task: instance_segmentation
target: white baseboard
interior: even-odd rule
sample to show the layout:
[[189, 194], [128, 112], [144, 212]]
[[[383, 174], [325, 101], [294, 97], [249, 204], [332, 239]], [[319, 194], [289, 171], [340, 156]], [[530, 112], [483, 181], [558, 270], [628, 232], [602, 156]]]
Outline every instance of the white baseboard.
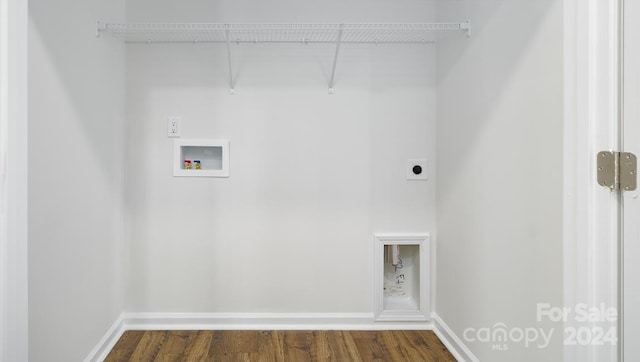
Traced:
[[436, 313], [432, 314], [432, 320], [420, 323], [412, 322], [374, 322], [372, 313], [217, 313], [122, 313], [84, 361], [89, 362], [103, 361], [121, 336], [127, 330], [401, 330], [405, 329], [420, 330], [433, 330], [443, 343], [458, 361], [479, 361], [442, 320]]
[[418, 323], [414, 322], [373, 322], [373, 313], [128, 313], [124, 314], [125, 328], [131, 330], [216, 330], [313, 330], [381, 330], [404, 329], [422, 329], [429, 330], [433, 328], [433, 324], [429, 322]]
[[469, 349], [464, 343], [449, 327], [436, 313], [432, 313], [432, 318], [434, 326], [434, 331], [438, 337], [458, 361], [467, 362], [478, 362], [479, 360]]
[[93, 362], [104, 361], [108, 354], [115, 345], [122, 335], [126, 329], [125, 326], [123, 315], [121, 314], [94, 348], [84, 360], [84, 362]]

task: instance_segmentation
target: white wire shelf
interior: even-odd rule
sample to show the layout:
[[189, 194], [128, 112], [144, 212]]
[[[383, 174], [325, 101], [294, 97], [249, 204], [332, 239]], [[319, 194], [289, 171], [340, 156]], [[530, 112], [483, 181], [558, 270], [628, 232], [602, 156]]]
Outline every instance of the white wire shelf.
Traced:
[[235, 94], [231, 43], [300, 43], [307, 44], [316, 43], [335, 44], [335, 50], [329, 84], [329, 94], [335, 93], [333, 89], [336, 69], [341, 44], [433, 44], [443, 33], [463, 32], [470, 37], [471, 27], [469, 21], [458, 23], [406, 23], [384, 24], [320, 24], [316, 23], [264, 24], [181, 23], [98, 23], [96, 36], [106, 32], [127, 43], [226, 43], [227, 50], [230, 94]]
[[98, 32], [110, 34], [128, 43], [169, 43], [204, 42], [267, 43], [335, 43], [340, 42], [344, 44], [425, 44], [434, 43], [443, 33], [464, 32], [470, 36], [470, 23], [465, 21], [460, 23], [419, 23], [367, 24], [323, 24], [313, 23], [303, 24], [299, 23], [281, 24], [232, 24], [210, 23], [112, 23], [98, 24]]

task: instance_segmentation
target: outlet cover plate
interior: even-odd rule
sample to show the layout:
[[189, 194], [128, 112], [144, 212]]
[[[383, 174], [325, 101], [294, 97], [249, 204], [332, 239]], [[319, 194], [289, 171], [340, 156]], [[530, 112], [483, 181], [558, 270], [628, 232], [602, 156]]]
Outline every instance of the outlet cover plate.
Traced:
[[180, 137], [181, 121], [181, 117], [168, 117], [167, 120], [167, 136], [170, 138], [176, 138]]

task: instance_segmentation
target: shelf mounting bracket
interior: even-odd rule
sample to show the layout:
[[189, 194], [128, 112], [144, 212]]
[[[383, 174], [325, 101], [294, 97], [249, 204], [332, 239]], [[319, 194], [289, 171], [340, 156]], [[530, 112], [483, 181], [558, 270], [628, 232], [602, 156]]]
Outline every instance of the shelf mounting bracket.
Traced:
[[96, 38], [99, 38], [102, 31], [106, 31], [107, 29], [107, 28], [106, 24], [102, 23], [101, 21], [97, 20], [96, 23], [96, 34], [95, 32]]
[[465, 31], [468, 38], [469, 37], [471, 36], [471, 26], [470, 21], [466, 21], [460, 24], [460, 29]]
[[329, 89], [327, 93], [331, 95], [334, 94], [334, 81], [337, 62], [340, 48], [342, 39], [343, 29], [343, 24], [340, 24], [337, 38], [336, 43], [336, 47], [333, 64], [331, 76], [329, 84]]
[[225, 35], [227, 51], [228, 64], [229, 76], [229, 83], [230, 89], [229, 91], [230, 95], [235, 95], [234, 83], [232, 65], [231, 47], [230, 42], [230, 33], [229, 26], [228, 24], [226, 25], [227, 29], [225, 31]]

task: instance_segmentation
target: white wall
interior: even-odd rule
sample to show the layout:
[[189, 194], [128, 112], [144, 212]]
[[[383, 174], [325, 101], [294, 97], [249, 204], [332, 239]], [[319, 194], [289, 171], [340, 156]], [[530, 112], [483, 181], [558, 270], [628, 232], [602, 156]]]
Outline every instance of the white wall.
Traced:
[[122, 311], [120, 254], [123, 217], [122, 197], [123, 179], [123, 158], [122, 125], [124, 117], [124, 46], [113, 39], [96, 39], [95, 34], [96, 19], [124, 20], [124, 1], [61, 1], [31, 0], [29, 36], [29, 164], [24, 164], [29, 173], [29, 338], [30, 361], [79, 361], [86, 357]]
[[[126, 175], [127, 237], [130, 247], [126, 310], [142, 312], [372, 312], [372, 233], [377, 232], [429, 232], [435, 228], [435, 182], [406, 181], [406, 159], [426, 157], [435, 165], [435, 55], [433, 46], [403, 47], [346, 47], [340, 52], [334, 96], [326, 94], [334, 47], [311, 45], [233, 45], [237, 79], [235, 97], [228, 94], [226, 50], [221, 44], [127, 45], [127, 162]], [[128, 1], [128, 21], [255, 21], [268, 22], [355, 21], [387, 19], [393, 21], [429, 21], [433, 15], [433, 2], [407, 2], [404, 8], [390, 2], [376, 2], [368, 13], [363, 1], [344, 6], [338, 1], [297, 5], [291, 2], [265, 8], [262, 2], [188, 2], [174, 8], [169, 1]], [[230, 178], [224, 179], [172, 178], [172, 141], [166, 137], [166, 116], [182, 116], [182, 138], [222, 138], [231, 140]]]
[[28, 361], [27, 260], [27, 171], [23, 166], [27, 157], [27, 32], [28, 20], [26, 3], [19, 0], [0, 0], [0, 357], [1, 361], [23, 362]]
[[127, 0], [127, 10], [126, 14], [128, 22], [206, 22], [239, 23], [244, 22], [253, 23], [294, 23], [319, 22], [336, 23], [383, 22], [387, 23], [400, 22], [426, 22], [435, 20], [435, 0], [351, 0], [347, 1], [329, 0], [320, 2], [312, 0], [272, 0], [268, 1], [250, 0], [221, 0], [217, 1], [203, 0], [187, 0], [178, 2], [169, 0]]
[[562, 359], [562, 325], [536, 322], [536, 303], [548, 303], [558, 307], [562, 305], [562, 138], [563, 121], [562, 0], [512, 1], [485, 0], [481, 1], [444, 1], [438, 4], [439, 20], [470, 19], [473, 25], [473, 36], [469, 39], [439, 43], [438, 51], [438, 167], [438, 255], [437, 312], [461, 338], [466, 328], [493, 328], [496, 323], [504, 323], [507, 330], [514, 328], [555, 328], [553, 341], [547, 349], [524, 348], [522, 342], [507, 341], [507, 351], [494, 350], [491, 342], [470, 342], [469, 347], [481, 361], [556, 361]]

